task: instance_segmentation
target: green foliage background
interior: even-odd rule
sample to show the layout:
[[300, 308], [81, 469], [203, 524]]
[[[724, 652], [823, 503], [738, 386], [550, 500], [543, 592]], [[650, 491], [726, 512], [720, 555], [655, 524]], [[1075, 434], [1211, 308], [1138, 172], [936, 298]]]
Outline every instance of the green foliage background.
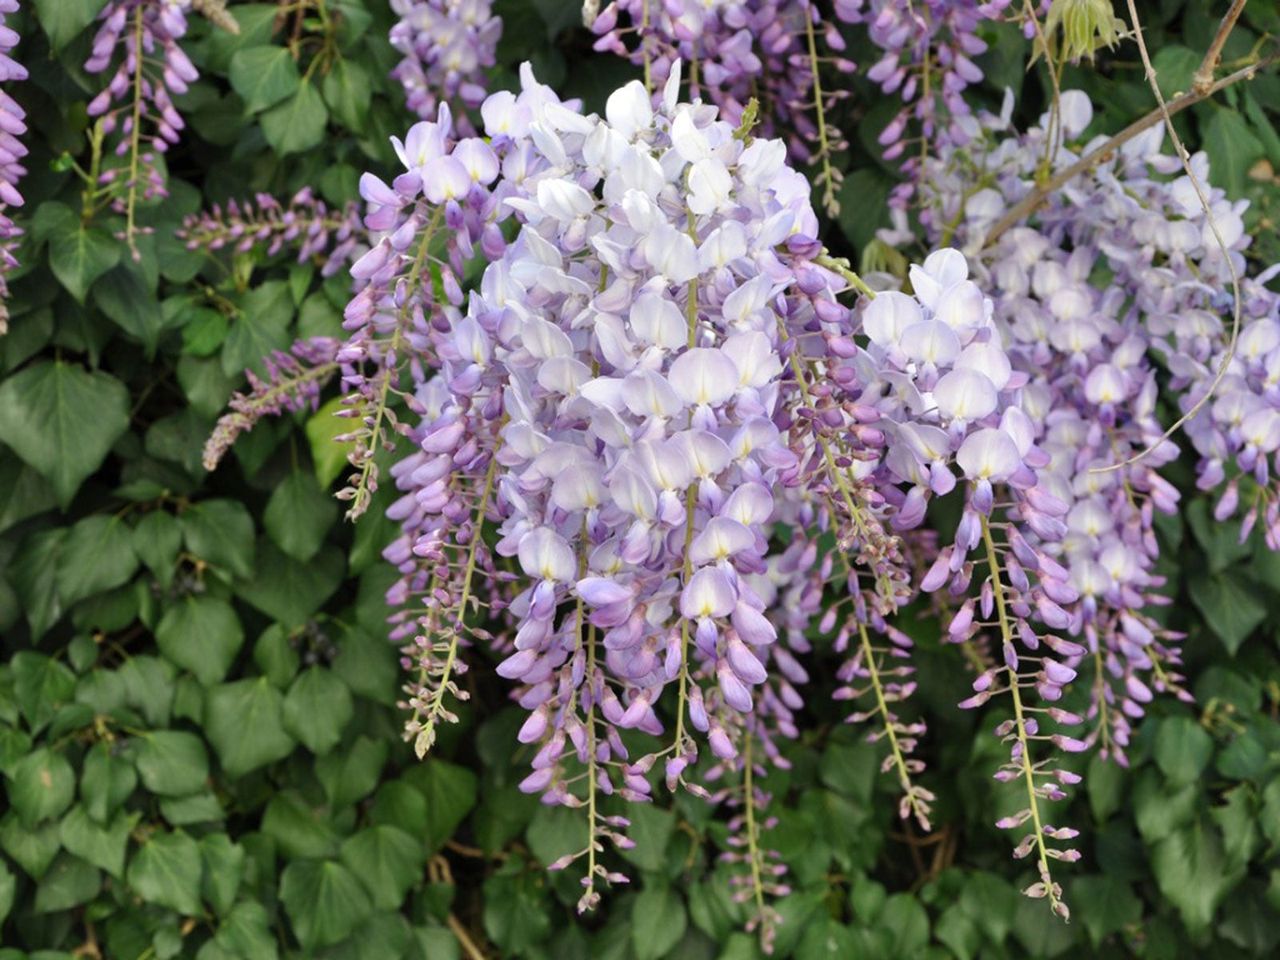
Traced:
[[[245, 367], [297, 336], [337, 332], [347, 284], [284, 258], [214, 262], [172, 238], [181, 217], [211, 202], [262, 190], [284, 197], [310, 183], [332, 204], [353, 198], [359, 170], [393, 168], [387, 138], [410, 123], [391, 80], [390, 12], [381, 0], [329, 0], [331, 66], [307, 73], [273, 30], [274, 4], [233, 4], [241, 35], [218, 33], [197, 17], [186, 46], [204, 77], [179, 104], [191, 127], [169, 159], [171, 199], [148, 208], [139, 263], [115, 240], [112, 216], [83, 219], [79, 183], [58, 158], [85, 154], [86, 104], [98, 87], [82, 70], [100, 0], [31, 0], [16, 19], [32, 80], [16, 91], [33, 127], [21, 273], [13, 282], [11, 333], [0, 340], [0, 759], [0, 960], [302, 958], [448, 960], [461, 954], [451, 923], [494, 957], [737, 960], [758, 956], [715, 854], [726, 839], [722, 819], [691, 798], [633, 811], [632, 886], [615, 890], [595, 916], [575, 917], [576, 883], [541, 866], [580, 844], [580, 819], [519, 794], [527, 751], [514, 749], [519, 714], [481, 664], [469, 675], [474, 698], [425, 764], [399, 739], [397, 652], [385, 639], [381, 548], [393, 531], [376, 508], [353, 529], [328, 494], [343, 464], [331, 410], [262, 424], [212, 476], [200, 469], [200, 447]], [[1210, 520], [1205, 502], [1193, 500], [1185, 520], [1165, 523], [1171, 621], [1187, 629], [1186, 656], [1195, 705], [1161, 702], [1140, 729], [1128, 772], [1095, 761], [1061, 821], [1082, 827], [1083, 863], [1062, 869], [1075, 919], [1063, 925], [1016, 892], [1031, 876], [991, 824], [1012, 799], [990, 779], [1002, 749], [989, 732], [999, 718], [956, 711], [967, 682], [962, 659], [925, 616], [909, 627], [921, 642], [919, 708], [929, 721], [924, 783], [939, 794], [934, 835], [922, 838], [897, 819], [892, 783], [878, 774], [879, 750], [843, 724], [824, 677], [815, 673], [802, 739], [788, 748], [793, 770], [772, 775], [773, 844], [792, 871], [776, 953], [781, 958], [1270, 957], [1280, 948], [1280, 559]], [[1210, 152], [1215, 182], [1252, 201], [1259, 259], [1277, 260], [1280, 81], [1273, 72], [1179, 117], [1184, 135]], [[497, 0], [507, 25], [496, 83], [509, 84], [520, 60], [532, 59], [541, 78], [594, 109], [631, 68], [594, 54], [569, 0]], [[842, 214], [828, 242], [855, 255], [885, 220], [881, 202], [894, 179], [874, 143], [894, 104], [854, 76]], [[1165, 89], [1185, 89], [1223, 4], [1153, 0], [1142, 5]], [[1092, 93], [1098, 131], [1115, 131], [1152, 105], [1131, 46], [1063, 80]], [[1010, 85], [1025, 123], [1043, 108], [1045, 87], [1016, 28], [993, 30], [980, 99], [994, 107]], [[1228, 62], [1280, 27], [1274, 4], [1252, 2], [1226, 50]]]

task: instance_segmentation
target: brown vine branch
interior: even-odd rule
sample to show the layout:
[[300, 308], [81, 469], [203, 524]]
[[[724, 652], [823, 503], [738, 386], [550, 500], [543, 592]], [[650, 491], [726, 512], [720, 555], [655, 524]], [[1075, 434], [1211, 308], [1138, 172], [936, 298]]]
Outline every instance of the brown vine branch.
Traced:
[[1166, 111], [1158, 107], [1109, 139], [1100, 146], [1038, 186], [1010, 210], [993, 227], [985, 238], [984, 247], [989, 247], [1007, 230], [1029, 216], [1054, 192], [1076, 176], [1087, 171], [1109, 157], [1117, 149], [1153, 126], [1199, 102], [1236, 83], [1250, 78], [1278, 60], [1277, 55], [1271, 55], [1230, 74], [1200, 91], [1194, 89], [1168, 102]]
[[1232, 4], [1220, 23], [1214, 38], [1193, 78], [1193, 90], [1200, 91], [1206, 90], [1212, 85], [1214, 73], [1220, 61], [1223, 47], [1245, 7], [1247, 0], [1233, 0]]

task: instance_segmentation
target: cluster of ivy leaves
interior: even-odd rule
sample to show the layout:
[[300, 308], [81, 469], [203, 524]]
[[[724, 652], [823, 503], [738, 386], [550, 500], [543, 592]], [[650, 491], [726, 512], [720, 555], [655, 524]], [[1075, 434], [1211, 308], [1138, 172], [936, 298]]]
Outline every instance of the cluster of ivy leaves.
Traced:
[[[32, 80], [15, 91], [31, 120], [23, 241], [0, 358], [0, 960], [450, 959], [478, 949], [485, 957], [745, 960], [761, 956], [731, 889], [723, 815], [688, 797], [629, 811], [637, 845], [619, 866], [634, 878], [588, 919], [575, 916], [576, 879], [543, 867], [583, 842], [581, 817], [519, 794], [528, 751], [512, 749], [521, 716], [481, 663], [468, 675], [473, 697], [426, 763], [417, 763], [400, 737], [398, 653], [386, 637], [383, 499], [353, 528], [329, 495], [344, 464], [330, 395], [321, 411], [262, 423], [212, 475], [200, 467], [200, 447], [245, 369], [298, 336], [339, 333], [347, 282], [285, 257], [214, 257], [186, 250], [173, 234], [184, 214], [259, 190], [284, 198], [308, 184], [334, 206], [353, 199], [359, 171], [394, 169], [387, 138], [409, 125], [385, 36], [393, 17], [383, 0], [328, 0], [293, 46], [274, 3], [232, 3], [240, 34], [220, 33], [196, 16], [185, 46], [203, 75], [179, 104], [190, 128], [167, 160], [171, 197], [147, 207], [137, 261], [117, 238], [113, 214], [88, 216], [72, 161], [85, 162], [88, 103], [101, 81], [82, 72], [101, 0], [31, 0], [12, 18]], [[1016, 799], [990, 779], [1002, 748], [989, 731], [1000, 718], [957, 713], [966, 682], [961, 660], [926, 617], [911, 625], [920, 645], [919, 709], [929, 722], [924, 782], [939, 794], [934, 833], [923, 836], [896, 818], [893, 785], [878, 773], [880, 750], [844, 724], [825, 680], [815, 679], [789, 771], [768, 777], [776, 823], [767, 838], [791, 872], [774, 956], [799, 958], [1268, 957], [1280, 949], [1280, 561], [1254, 538], [1243, 545], [1198, 502], [1163, 528], [1172, 622], [1185, 629], [1191, 704], [1158, 703], [1131, 747], [1131, 769], [1080, 760], [1087, 781], [1057, 819], [1082, 828], [1083, 863], [1061, 869], [1074, 920], [1064, 925], [1018, 892], [1032, 877], [991, 822]], [[1179, 117], [1185, 136], [1210, 152], [1216, 181], [1251, 201], [1260, 258], [1280, 256], [1273, 229], [1280, 144], [1273, 125], [1280, 87], [1274, 72]], [[574, 2], [497, 0], [507, 24], [494, 84], [509, 85], [521, 60], [532, 60], [540, 77], [595, 109], [632, 68], [591, 52]], [[858, 78], [841, 125], [850, 134], [843, 213], [828, 242], [854, 255], [885, 219], [881, 201], [894, 177], [874, 141], [893, 103]], [[1142, 5], [1162, 78], [1175, 90], [1192, 71], [1220, 4], [1153, 0]], [[1115, 130], [1151, 106], [1130, 48], [1066, 74], [1099, 104], [1098, 130]], [[1041, 110], [1046, 91], [1015, 28], [993, 28], [978, 98], [995, 106], [1005, 85], [1018, 91], [1024, 123]], [[1243, 58], [1280, 17], [1252, 3], [1224, 55]]]

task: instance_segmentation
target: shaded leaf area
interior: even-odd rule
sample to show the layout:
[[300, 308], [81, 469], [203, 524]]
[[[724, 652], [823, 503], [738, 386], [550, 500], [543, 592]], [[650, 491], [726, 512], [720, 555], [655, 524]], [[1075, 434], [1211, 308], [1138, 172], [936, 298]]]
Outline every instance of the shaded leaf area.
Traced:
[[[289, 254], [191, 253], [172, 234], [185, 214], [261, 191], [285, 199], [307, 186], [334, 208], [356, 198], [361, 170], [392, 177], [398, 163], [388, 139], [409, 127], [387, 34], [394, 18], [389, 3], [327, 0], [337, 59], [309, 72], [310, 47], [295, 57], [276, 2], [233, 2], [234, 36], [195, 18], [186, 48], [203, 76], [178, 103], [190, 126], [167, 157], [170, 197], [141, 203], [137, 257], [120, 241], [114, 212], [85, 217], [81, 184], [60, 157], [83, 158], [90, 83], [82, 69], [103, 0], [32, 0], [22, 6], [20, 56], [34, 78], [16, 94], [30, 115], [21, 272], [10, 276], [9, 327], [0, 348], [0, 960], [419, 960], [466, 957], [457, 929], [487, 957], [569, 960], [762, 960], [733, 878], [726, 815], [685, 794], [630, 808], [602, 799], [606, 814], [627, 815], [636, 847], [605, 858], [632, 881], [612, 887], [595, 915], [578, 917], [579, 875], [545, 868], [587, 842], [582, 811], [545, 807], [518, 791], [533, 752], [514, 737], [523, 719], [484, 650], [467, 650], [469, 700], [421, 765], [401, 738], [399, 650], [386, 637], [390, 489], [353, 530], [330, 495], [348, 469], [336, 386], [315, 410], [264, 422], [241, 439], [214, 474], [200, 466], [203, 441], [249, 369], [299, 336], [339, 335], [350, 285]], [[761, 780], [773, 799], [765, 842], [789, 868], [773, 957], [914, 960], [1271, 958], [1280, 948], [1280, 560], [1234, 526], [1218, 524], [1187, 476], [1183, 518], [1161, 522], [1169, 625], [1188, 632], [1184, 670], [1195, 702], [1157, 701], [1130, 747], [1131, 769], [1082, 758], [1083, 785], [1060, 818], [1082, 829], [1083, 862], [1062, 873], [1074, 919], [1062, 925], [1018, 893], [1035, 879], [993, 825], [1012, 800], [991, 777], [1001, 749], [991, 733], [1004, 715], [956, 713], [971, 678], [959, 652], [911, 621], [920, 656], [919, 708], [930, 722], [922, 782], [939, 797], [931, 836], [897, 821], [894, 785], [879, 772], [882, 753], [830, 698], [834, 679], [815, 670], [800, 717], [803, 738], [781, 746], [790, 766]], [[1251, 205], [1245, 216], [1260, 261], [1280, 260], [1278, 181], [1280, 80], [1270, 74], [1178, 117], [1179, 130], [1208, 153], [1216, 182]], [[498, 0], [506, 24], [494, 86], [515, 87], [519, 62], [532, 60], [540, 78], [598, 111], [608, 91], [638, 71], [592, 51], [569, 0]], [[856, 258], [889, 222], [885, 201], [898, 179], [876, 140], [898, 108], [864, 77], [878, 54], [851, 31], [849, 57], [861, 64], [837, 120], [852, 145], [835, 158], [846, 174], [829, 246]], [[1217, 16], [1215, 4], [1148, 0], [1140, 5], [1165, 92], [1186, 89]], [[992, 26], [971, 103], [997, 111], [1006, 85], [1018, 94], [1017, 124], [1035, 120], [1049, 93], [1014, 26]], [[1064, 72], [1062, 86], [1086, 88], [1098, 108], [1093, 133], [1112, 133], [1147, 109], [1151, 99], [1126, 47]], [[1223, 54], [1232, 63], [1280, 25], [1271, 4], [1252, 2]]]

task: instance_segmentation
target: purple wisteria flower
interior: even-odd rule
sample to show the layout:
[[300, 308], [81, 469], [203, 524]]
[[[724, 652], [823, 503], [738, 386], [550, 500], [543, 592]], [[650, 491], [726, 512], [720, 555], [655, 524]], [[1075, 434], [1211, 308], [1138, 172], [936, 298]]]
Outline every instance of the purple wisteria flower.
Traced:
[[495, 50], [502, 33], [502, 19], [493, 15], [491, 0], [391, 0], [392, 11], [400, 18], [390, 31], [390, 43], [404, 57], [392, 73], [404, 89], [409, 109], [424, 120], [434, 119], [441, 103], [455, 107], [459, 132], [468, 135], [474, 133], [464, 108], [474, 109], [481, 105], [488, 91], [486, 70], [495, 65]]
[[84, 69], [91, 74], [104, 74], [121, 55], [107, 85], [88, 105], [89, 116], [97, 119], [103, 135], [118, 135], [113, 153], [124, 161], [100, 174], [101, 183], [110, 191], [113, 208], [127, 220], [120, 236], [132, 247], [136, 259], [136, 236], [145, 230], [136, 223], [137, 204], [167, 196], [166, 176], [160, 159], [170, 146], [178, 143], [186, 123], [172, 101], [174, 96], [185, 94], [199, 73], [178, 42], [187, 34], [190, 0], [112, 0], [100, 13], [101, 22]]
[[[9, 217], [9, 208], [23, 206], [24, 200], [16, 185], [27, 172], [22, 162], [28, 152], [20, 138], [26, 133], [25, 110], [0, 86], [0, 335], [6, 332], [8, 316], [7, 304], [8, 296], [6, 275], [18, 265], [13, 250], [22, 232]], [[0, 0], [0, 85], [27, 80], [27, 70], [10, 56], [20, 39], [14, 30], [5, 23], [5, 16], [19, 11], [18, 0]]]

